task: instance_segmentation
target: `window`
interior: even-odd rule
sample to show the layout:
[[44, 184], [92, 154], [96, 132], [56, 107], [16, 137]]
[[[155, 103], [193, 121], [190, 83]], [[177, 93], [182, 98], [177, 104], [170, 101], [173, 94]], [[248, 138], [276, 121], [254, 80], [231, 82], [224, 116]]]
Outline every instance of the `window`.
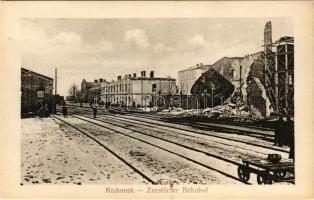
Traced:
[[152, 92], [156, 92], [157, 87], [156, 84], [152, 84]]

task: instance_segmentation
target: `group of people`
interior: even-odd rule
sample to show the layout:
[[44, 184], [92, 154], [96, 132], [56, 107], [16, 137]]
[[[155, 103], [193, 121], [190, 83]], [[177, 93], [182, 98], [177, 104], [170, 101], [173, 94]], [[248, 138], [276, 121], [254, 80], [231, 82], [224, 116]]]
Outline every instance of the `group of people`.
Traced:
[[274, 144], [278, 146], [289, 146], [290, 148], [289, 158], [294, 159], [294, 124], [290, 117], [288, 116], [280, 116], [277, 122], [275, 127], [275, 131]]

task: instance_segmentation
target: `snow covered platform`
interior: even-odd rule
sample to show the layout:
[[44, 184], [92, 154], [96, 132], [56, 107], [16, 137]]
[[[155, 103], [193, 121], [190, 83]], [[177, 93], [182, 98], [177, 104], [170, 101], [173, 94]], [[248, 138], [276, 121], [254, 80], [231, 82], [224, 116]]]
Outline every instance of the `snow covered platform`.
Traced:
[[100, 183], [104, 184], [117, 183], [125, 184], [132, 183], [144, 183], [142, 178], [140, 177], [118, 160], [94, 142], [83, 136], [79, 133], [62, 123], [53, 118], [29, 118], [27, 119], [22, 119], [22, 133], [21, 176], [21, 185], [30, 184], [95, 184]]

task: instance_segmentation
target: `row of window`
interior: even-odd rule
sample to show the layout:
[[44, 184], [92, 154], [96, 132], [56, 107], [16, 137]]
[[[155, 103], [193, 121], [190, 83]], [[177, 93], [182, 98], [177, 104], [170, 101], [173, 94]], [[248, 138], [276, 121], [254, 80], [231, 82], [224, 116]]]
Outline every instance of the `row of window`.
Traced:
[[109, 93], [110, 91], [110, 93], [121, 92], [125, 92], [129, 91], [131, 87], [130, 84], [124, 83], [126, 84], [120, 84], [105, 86], [103, 87], [105, 92], [105, 93]]
[[[118, 84], [120, 85], [105, 86], [103, 87], [106, 94], [107, 93], [123, 92], [130, 92], [130, 88], [131, 88], [130, 84]], [[157, 92], [157, 86], [156, 84], [152, 84], [152, 92]]]

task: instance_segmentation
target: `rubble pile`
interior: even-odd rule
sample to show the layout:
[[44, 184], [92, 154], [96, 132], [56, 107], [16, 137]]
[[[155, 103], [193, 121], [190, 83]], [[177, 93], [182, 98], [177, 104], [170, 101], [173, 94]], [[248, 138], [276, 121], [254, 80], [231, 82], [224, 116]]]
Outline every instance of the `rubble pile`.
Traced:
[[264, 118], [259, 116], [252, 116], [245, 105], [241, 104], [238, 104], [229, 103], [222, 105], [214, 107], [215, 108], [197, 109], [184, 110], [180, 108], [165, 109], [160, 113], [163, 114], [168, 118], [170, 117], [177, 118], [191, 118], [195, 119], [200, 118], [203, 120], [226, 120], [244, 122], [250, 122], [264, 120]]
[[225, 119], [227, 118], [237, 120], [248, 120], [252, 117], [245, 106], [230, 103], [221, 106], [217, 106], [213, 108], [208, 108], [203, 110], [203, 115], [210, 119]]
[[164, 109], [161, 113], [161, 114], [180, 117], [199, 116], [202, 116], [202, 110], [198, 109], [194, 109], [184, 110], [181, 108], [171, 108], [169, 109]]

